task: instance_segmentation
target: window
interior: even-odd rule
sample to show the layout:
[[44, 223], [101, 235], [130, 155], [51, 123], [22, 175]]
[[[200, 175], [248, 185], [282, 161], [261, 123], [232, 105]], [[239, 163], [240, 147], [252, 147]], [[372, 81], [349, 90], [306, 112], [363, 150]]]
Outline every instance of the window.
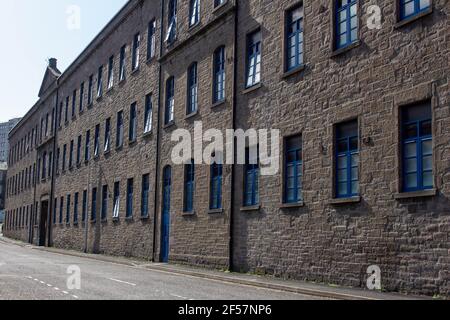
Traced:
[[355, 42], [358, 38], [358, 31], [357, 0], [337, 0], [336, 9], [336, 50], [347, 46]]
[[358, 122], [356, 120], [340, 124], [336, 128], [336, 158], [335, 162], [336, 174], [335, 172], [336, 180], [336, 198], [346, 198], [356, 196], [359, 194], [359, 147]]
[[59, 170], [60, 156], [60, 149], [58, 146], [56, 156], [56, 163], [55, 161], [56, 169], [56, 174], [59, 174]]
[[184, 180], [185, 178], [184, 189], [184, 212], [192, 212], [193, 210], [194, 195], [195, 179], [195, 169], [194, 160], [190, 160], [192, 161], [190, 163], [185, 165], [185, 175]]
[[78, 222], [78, 214], [79, 198], [79, 193], [75, 193], [74, 200], [74, 223], [77, 224]]
[[177, 0], [169, 0], [168, 15], [168, 28], [166, 37], [165, 42], [170, 45], [170, 44], [174, 42], [176, 38], [177, 20]]
[[109, 118], [106, 120], [105, 127], [105, 135], [104, 148], [104, 152], [106, 153], [110, 151], [111, 130], [111, 118]]
[[109, 58], [108, 69], [108, 90], [109, 90], [113, 87], [114, 83], [114, 56], [112, 56]]
[[409, 18], [418, 14], [425, 11], [430, 8], [431, 4], [431, 0], [399, 0], [400, 2], [400, 18], [401, 20]]
[[126, 212], [126, 216], [127, 218], [131, 218], [133, 215], [133, 195], [134, 189], [133, 184], [133, 180], [132, 178], [127, 180], [127, 193]]
[[86, 134], [85, 147], [85, 162], [88, 162], [90, 158], [90, 130], [88, 130]]
[[153, 118], [152, 103], [152, 95], [150, 94], [146, 96], [145, 101], [145, 106], [144, 125], [144, 133], [148, 133], [152, 131], [152, 122]]
[[114, 187], [114, 197], [113, 218], [115, 219], [119, 218], [120, 206], [120, 182], [115, 182]]
[[197, 67], [197, 63], [195, 62], [189, 67], [188, 72], [188, 102], [187, 115], [192, 114], [196, 112], [198, 108], [198, 80]]
[[129, 136], [129, 142], [133, 142], [136, 141], [137, 121], [136, 119], [137, 115], [137, 110], [136, 103], [133, 103], [130, 108]]
[[73, 166], [73, 160], [74, 146], [74, 142], [73, 139], [70, 143], [69, 160], [69, 168], [70, 170]]
[[222, 164], [219, 164], [216, 162], [211, 165], [211, 189], [210, 194], [211, 192], [210, 199], [210, 209], [214, 210], [223, 208], [222, 207], [222, 174], [223, 168]]
[[84, 88], [84, 83], [85, 82], [81, 83], [80, 89], [79, 106], [79, 110], [80, 114], [82, 112], [84, 107], [83, 104]]
[[98, 68], [97, 87], [97, 98], [98, 98], [102, 97], [103, 93], [103, 66], [102, 66]]
[[93, 188], [92, 190], [92, 194], [91, 217], [91, 221], [96, 221], [97, 211], [97, 188]]
[[165, 121], [165, 125], [169, 124], [174, 121], [174, 88], [175, 84], [174, 77], [171, 77], [167, 80], [166, 85], [166, 100]]
[[98, 157], [99, 156], [100, 140], [100, 124], [97, 124], [95, 129], [94, 142], [94, 157]]
[[[47, 154], [45, 151], [42, 158], [42, 167], [41, 178], [43, 181], [46, 177], [46, 172], [47, 158]], [[23, 188], [23, 175], [22, 177], [19, 181], [21, 180], [22, 181], [20, 190], [24, 189]]]
[[141, 209], [141, 216], [144, 217], [148, 217], [149, 215], [149, 196], [150, 182], [150, 178], [149, 174], [147, 174], [143, 176], [142, 181], [142, 190]]
[[139, 67], [140, 49], [141, 36], [138, 32], [134, 37], [133, 43], [132, 62], [132, 70], [134, 71], [138, 69]]
[[155, 57], [156, 51], [156, 20], [154, 20], [150, 22], [148, 28], [148, 33], [147, 52], [147, 60], [149, 60], [154, 57]]
[[258, 149], [256, 148], [248, 148], [246, 151], [246, 162], [245, 166], [244, 187], [244, 206], [248, 207], [255, 206], [259, 204], [259, 161], [257, 153]]
[[82, 135], [78, 136], [77, 147], [77, 149], [76, 162], [78, 166], [81, 162], [81, 156], [82, 140], [82, 136], [80, 136]]
[[[65, 108], [65, 123], [69, 122], [68, 121], [69, 107], [69, 97], [66, 97]], [[42, 127], [42, 121], [41, 124], [41, 136], [42, 134], [42, 129], [43, 125]]]
[[126, 46], [124, 45], [125, 46], [121, 47], [120, 53], [120, 57], [119, 74], [119, 81], [124, 81], [126, 78], [126, 61], [125, 63], [126, 55]]
[[224, 101], [225, 97], [225, 47], [219, 47], [214, 53], [214, 79], [213, 88], [214, 92], [213, 97], [213, 102], [216, 103]]
[[298, 203], [303, 201], [302, 190], [302, 176], [303, 172], [302, 149], [302, 137], [299, 135], [285, 139], [285, 202], [286, 203]]
[[87, 211], [87, 190], [84, 190], [83, 193], [82, 214], [82, 222], [84, 222], [86, 221]]
[[88, 87], [88, 106], [92, 105], [93, 101], [93, 76], [92, 74], [89, 78]]
[[102, 189], [102, 204], [101, 215], [101, 219], [104, 220], [107, 218], [107, 211], [108, 193], [108, 186], [106, 185], [104, 185]]
[[76, 115], [76, 104], [77, 94], [77, 90], [74, 90], [72, 96], [72, 117], [73, 119]]
[[403, 191], [408, 192], [432, 189], [434, 187], [433, 166], [433, 151], [432, 122], [431, 107], [429, 102], [425, 103], [402, 108], [402, 165]]
[[71, 199], [71, 195], [67, 195], [66, 208], [66, 223], [69, 224], [70, 222], [70, 213]]
[[63, 147], [63, 151], [62, 166], [62, 171], [64, 172], [66, 169], [66, 165], [67, 149], [67, 145], [64, 145]]
[[261, 31], [259, 30], [247, 36], [247, 76], [246, 87], [248, 88], [260, 83], [261, 75]]
[[214, 0], [214, 7], [217, 7], [225, 3], [226, 3], [227, 0]]
[[123, 145], [123, 136], [124, 132], [123, 121], [123, 111], [119, 111], [117, 115], [117, 121], [116, 140], [116, 148], [121, 148]]
[[189, 22], [189, 26], [191, 26], [191, 27], [199, 23], [200, 19], [200, 0], [190, 0], [189, 15], [190, 19]]
[[64, 201], [64, 197], [61, 197], [60, 200], [60, 205], [59, 220], [59, 224], [62, 224], [63, 222], [63, 217]]
[[303, 6], [299, 6], [288, 11], [286, 18], [286, 68], [288, 72], [303, 65], [304, 60], [303, 57], [303, 15]]
[[[48, 172], [47, 174], [49, 178], [51, 177], [52, 173], [53, 165], [52, 160], [53, 162], [53, 153], [51, 152], [49, 152], [49, 157]], [[27, 184], [27, 180], [26, 182], [27, 176], [25, 176], [25, 185]]]

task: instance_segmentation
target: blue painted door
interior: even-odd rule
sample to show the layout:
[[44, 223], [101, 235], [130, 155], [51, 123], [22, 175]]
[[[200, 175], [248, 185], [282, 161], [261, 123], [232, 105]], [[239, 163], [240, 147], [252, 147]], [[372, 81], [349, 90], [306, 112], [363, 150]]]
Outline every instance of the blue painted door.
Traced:
[[171, 195], [171, 167], [165, 167], [163, 175], [163, 201], [162, 214], [161, 229], [162, 227], [161, 234], [161, 262], [167, 263], [169, 259], [169, 250], [170, 228], [170, 217]]

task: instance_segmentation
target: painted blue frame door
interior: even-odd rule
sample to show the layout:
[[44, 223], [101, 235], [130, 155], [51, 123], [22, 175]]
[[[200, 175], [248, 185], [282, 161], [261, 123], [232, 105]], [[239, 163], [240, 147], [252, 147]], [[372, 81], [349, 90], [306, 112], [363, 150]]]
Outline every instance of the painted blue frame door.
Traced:
[[163, 206], [162, 210], [161, 233], [161, 262], [167, 263], [169, 259], [169, 251], [170, 229], [170, 217], [171, 195], [171, 168], [167, 166], [164, 170], [163, 185]]

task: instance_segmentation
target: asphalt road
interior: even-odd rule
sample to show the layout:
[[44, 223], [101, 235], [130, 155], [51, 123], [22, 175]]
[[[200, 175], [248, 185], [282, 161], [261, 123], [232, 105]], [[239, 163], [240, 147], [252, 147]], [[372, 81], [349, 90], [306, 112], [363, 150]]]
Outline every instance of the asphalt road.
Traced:
[[[31, 247], [23, 247], [0, 241], [0, 300], [187, 300], [276, 300], [280, 299], [289, 300], [312, 300], [321, 298], [309, 296], [223, 282], [180, 275], [88, 259], [57, 254], [35, 249]], [[68, 287], [67, 282], [71, 274], [67, 273], [70, 266], [80, 269], [81, 286], [79, 290]], [[76, 285], [76, 281], [71, 278], [70, 284]]]

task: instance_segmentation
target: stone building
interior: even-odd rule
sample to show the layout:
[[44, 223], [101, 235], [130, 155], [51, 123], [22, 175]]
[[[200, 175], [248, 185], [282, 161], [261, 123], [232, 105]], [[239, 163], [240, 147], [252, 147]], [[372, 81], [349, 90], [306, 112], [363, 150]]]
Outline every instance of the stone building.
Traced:
[[2, 162], [6, 163], [7, 161], [8, 149], [8, 135], [9, 133], [20, 120], [20, 118], [15, 118], [17, 119], [12, 119], [7, 122], [3, 123], [0, 123], [0, 163]]
[[[62, 75], [51, 59], [37, 103], [11, 133], [5, 232], [6, 236], [48, 246], [203, 266], [360, 287], [366, 287], [368, 267], [379, 266], [384, 290], [449, 295], [450, 177], [450, 43], [449, 6], [445, 0], [421, 1], [382, 0], [374, 9], [372, 1], [303, 1], [289, 0], [271, 1], [191, 0], [129, 1]], [[228, 129], [278, 129], [281, 136], [279, 150], [280, 170], [276, 175], [261, 175], [263, 163], [231, 164], [218, 162], [222, 150], [206, 149], [202, 158], [212, 158], [210, 165], [185, 160], [186, 164], [173, 163], [174, 139], [181, 129], [194, 135], [200, 123], [204, 132], [213, 129], [223, 133]], [[263, 146], [247, 139], [248, 153]]]

